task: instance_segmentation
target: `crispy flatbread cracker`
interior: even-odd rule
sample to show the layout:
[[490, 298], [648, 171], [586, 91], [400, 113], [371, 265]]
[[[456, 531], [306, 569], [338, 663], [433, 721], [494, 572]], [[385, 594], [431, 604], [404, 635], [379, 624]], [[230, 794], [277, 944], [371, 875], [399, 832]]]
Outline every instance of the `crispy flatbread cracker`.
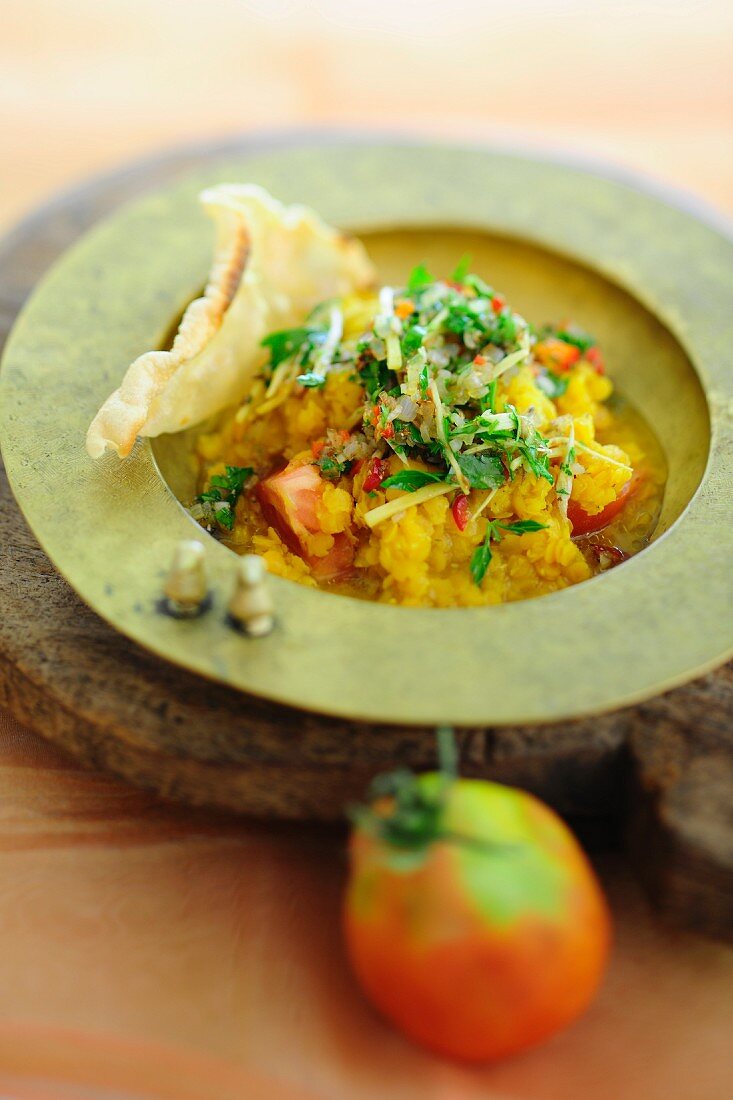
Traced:
[[368, 288], [375, 280], [375, 272], [362, 243], [325, 224], [312, 210], [298, 205], [284, 206], [259, 186], [228, 184], [204, 190], [200, 200], [215, 222], [216, 238], [213, 263], [205, 293], [187, 307], [171, 349], [144, 353], [130, 365], [119, 388], [105, 401], [89, 427], [86, 444], [90, 457], [97, 458], [110, 448], [123, 458], [129, 454], [137, 437], [176, 432], [201, 422], [243, 398], [268, 356], [260, 343], [271, 331], [301, 323], [317, 303]]

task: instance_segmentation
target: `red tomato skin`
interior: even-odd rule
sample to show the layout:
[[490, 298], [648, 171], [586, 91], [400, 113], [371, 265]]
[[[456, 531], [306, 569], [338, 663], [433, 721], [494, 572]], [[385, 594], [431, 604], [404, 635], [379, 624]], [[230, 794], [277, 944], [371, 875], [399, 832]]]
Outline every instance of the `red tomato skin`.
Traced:
[[622, 510], [636, 487], [637, 480], [633, 474], [619, 492], [616, 498], [597, 514], [591, 515], [586, 512], [571, 498], [568, 503], [567, 515], [572, 527], [572, 537], [578, 537], [598, 533], [610, 524]]
[[354, 548], [348, 535], [344, 532], [334, 535], [334, 546], [322, 557], [308, 552], [306, 535], [321, 532], [316, 509], [324, 490], [325, 484], [316, 467], [310, 464], [290, 464], [283, 470], [265, 479], [257, 487], [257, 497], [267, 522], [275, 529], [289, 549], [307, 562], [316, 578], [322, 581], [342, 579], [350, 574], [353, 566]]
[[[513, 794], [522, 802], [535, 841], [544, 847], [558, 874], [558, 913], [548, 917], [530, 903], [509, 923], [496, 922], [476, 905], [461, 873], [455, 846], [445, 842], [435, 845], [428, 860], [411, 871], [390, 869], [383, 843], [357, 830], [352, 837], [350, 881], [343, 914], [347, 951], [358, 982], [373, 1005], [412, 1040], [441, 1055], [472, 1063], [494, 1062], [544, 1040], [579, 1016], [592, 1000], [604, 972], [610, 941], [610, 920], [605, 900], [584, 854], [569, 831], [553, 812], [530, 796], [516, 790]], [[457, 786], [478, 781], [459, 780]]]

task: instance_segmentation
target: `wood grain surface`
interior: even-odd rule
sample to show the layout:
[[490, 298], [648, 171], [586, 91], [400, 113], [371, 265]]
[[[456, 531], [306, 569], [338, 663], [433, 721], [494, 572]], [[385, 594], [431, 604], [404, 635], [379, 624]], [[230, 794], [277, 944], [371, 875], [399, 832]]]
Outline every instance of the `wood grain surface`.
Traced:
[[[344, 865], [342, 842], [331, 830], [300, 826], [263, 827], [208, 812], [162, 806], [156, 798], [112, 779], [82, 772], [65, 755], [18, 728], [11, 735], [0, 718], [0, 930], [0, 1093], [8, 1094], [3, 1072], [58, 1073], [61, 1045], [68, 1077], [95, 1084], [94, 1100], [137, 1083], [142, 1095], [185, 1100], [508, 1100], [723, 1100], [733, 1092], [729, 1039], [733, 1025], [733, 950], [687, 933], [665, 929], [654, 920], [619, 856], [606, 855], [597, 862], [616, 920], [611, 967], [599, 998], [581, 1022], [543, 1047], [492, 1069], [467, 1071], [427, 1056], [403, 1040], [372, 1013], [349, 978], [338, 932]], [[157, 1086], [143, 1093], [142, 1083], [153, 1079]]]

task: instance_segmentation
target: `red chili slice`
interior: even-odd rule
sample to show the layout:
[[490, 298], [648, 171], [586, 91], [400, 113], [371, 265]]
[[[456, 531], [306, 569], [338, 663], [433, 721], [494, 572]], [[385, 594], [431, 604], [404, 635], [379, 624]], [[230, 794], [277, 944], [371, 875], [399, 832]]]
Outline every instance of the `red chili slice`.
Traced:
[[370, 492], [376, 490], [387, 476], [389, 471], [387, 463], [375, 455], [372, 461], [368, 472], [363, 483], [363, 491]]
[[464, 531], [470, 519], [469, 498], [465, 495], [459, 494], [455, 498], [451, 507], [451, 511], [456, 525], [460, 531]]
[[501, 295], [496, 294], [491, 299], [491, 306], [494, 312], [499, 312], [505, 307], [506, 303], [506, 299]]

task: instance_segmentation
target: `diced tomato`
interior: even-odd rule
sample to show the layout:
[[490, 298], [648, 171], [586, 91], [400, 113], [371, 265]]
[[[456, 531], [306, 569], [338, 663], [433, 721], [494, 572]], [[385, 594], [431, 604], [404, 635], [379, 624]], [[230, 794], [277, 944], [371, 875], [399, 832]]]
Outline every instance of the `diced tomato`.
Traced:
[[491, 297], [491, 306], [494, 312], [500, 312], [506, 305], [506, 299], [501, 295], [497, 294]]
[[568, 504], [567, 514], [572, 526], [573, 537], [594, 534], [608, 526], [622, 510], [638, 484], [637, 476], [632, 476], [622, 488], [616, 498], [597, 514], [590, 515], [571, 498]]
[[372, 460], [370, 467], [362, 486], [364, 492], [371, 492], [377, 489], [388, 475], [389, 469], [388, 464], [376, 455]]
[[311, 451], [314, 459], [318, 459], [323, 451], [325, 444], [325, 440], [314, 441], [311, 445]]
[[334, 535], [334, 546], [326, 555], [320, 557], [313, 555], [304, 558], [308, 563], [315, 578], [321, 581], [343, 580], [353, 573], [354, 547], [348, 535], [342, 532]]
[[583, 358], [592, 365], [597, 373], [601, 375], [605, 373], [605, 366], [602, 354], [599, 348], [594, 345], [586, 350], [583, 354]]
[[292, 463], [283, 470], [265, 479], [258, 485], [257, 494], [265, 518], [273, 526], [290, 550], [307, 562], [317, 579], [332, 580], [347, 576], [353, 565], [354, 548], [346, 532], [334, 535], [334, 547], [324, 556], [316, 556], [308, 551], [307, 535], [321, 533], [316, 507], [324, 494], [325, 484], [316, 467], [310, 464], [298, 465]]
[[545, 366], [556, 372], [566, 372], [580, 359], [581, 351], [575, 346], [553, 337], [548, 338], [535, 344], [534, 353], [535, 357]]
[[455, 498], [451, 507], [451, 511], [456, 525], [460, 531], [464, 531], [470, 519], [469, 499], [466, 495], [460, 494]]

